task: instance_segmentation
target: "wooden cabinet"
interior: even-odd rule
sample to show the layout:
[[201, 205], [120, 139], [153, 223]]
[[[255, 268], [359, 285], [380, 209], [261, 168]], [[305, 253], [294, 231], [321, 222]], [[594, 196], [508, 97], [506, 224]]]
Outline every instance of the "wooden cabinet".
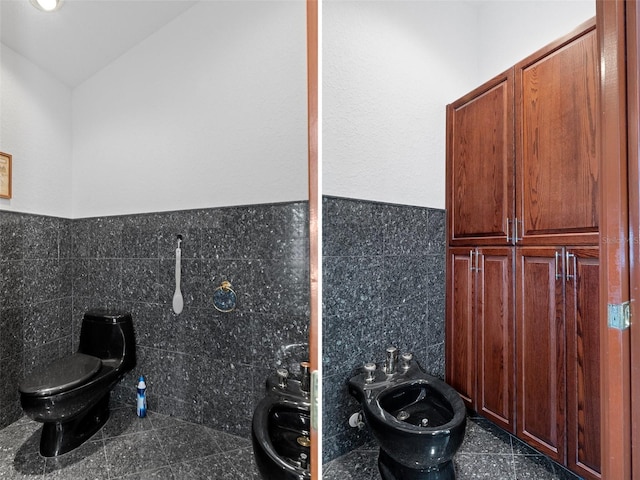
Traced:
[[598, 158], [596, 144], [598, 61], [595, 21], [591, 21], [576, 31], [539, 51], [447, 107], [447, 201], [449, 245], [501, 245], [598, 244]]
[[549, 237], [554, 237], [553, 242], [567, 244], [598, 244], [598, 158], [596, 144], [598, 61], [595, 25], [591, 25], [578, 34], [558, 42], [518, 64], [515, 69], [516, 85], [516, 151], [517, 199], [516, 214], [521, 244], [549, 244]]
[[515, 433], [514, 382], [515, 378], [513, 338], [514, 334], [513, 299], [513, 253], [510, 247], [493, 247], [471, 248], [449, 248], [449, 290], [447, 296], [452, 321], [447, 323], [447, 337], [453, 346], [447, 350], [447, 380], [461, 395], [467, 406], [481, 413], [508, 431]]
[[447, 107], [447, 157], [455, 160], [447, 170], [447, 210], [451, 245], [476, 243], [505, 245], [510, 221], [514, 218], [514, 154], [514, 88], [513, 69], [511, 69]]
[[447, 243], [446, 380], [459, 391], [468, 406], [587, 479], [600, 479], [600, 434], [598, 268], [598, 157], [596, 147], [596, 89], [599, 79], [594, 20], [531, 56], [447, 107]]
[[586, 478], [599, 478], [600, 463], [599, 346], [598, 324], [599, 314], [599, 272], [598, 247], [526, 247], [516, 249], [516, 301], [517, 361], [518, 379], [517, 398], [518, 436], [542, 452]]
[[563, 283], [557, 276], [562, 274], [562, 250], [551, 247], [518, 248], [516, 256], [517, 300], [516, 312], [518, 385], [517, 392], [518, 437], [560, 463], [564, 463], [565, 449], [565, 430], [566, 392], [565, 369], [566, 364]]
[[568, 436], [567, 465], [584, 478], [599, 478], [601, 463], [600, 436], [601, 431], [600, 396], [599, 291], [599, 249], [595, 247], [584, 247], [566, 249], [567, 266], [566, 297], [567, 367], [567, 428]]
[[446, 305], [447, 313], [446, 334], [446, 380], [459, 394], [469, 408], [476, 409], [476, 382], [475, 287], [475, 276], [473, 271], [474, 257], [474, 249], [462, 247], [449, 249], [448, 253]]

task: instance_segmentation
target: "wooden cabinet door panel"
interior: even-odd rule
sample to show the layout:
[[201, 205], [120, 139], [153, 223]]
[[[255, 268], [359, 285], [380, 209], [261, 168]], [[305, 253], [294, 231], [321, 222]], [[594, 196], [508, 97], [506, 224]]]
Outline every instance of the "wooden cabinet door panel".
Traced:
[[567, 249], [566, 261], [567, 265], [566, 293], [567, 363], [567, 459], [568, 467], [586, 479], [600, 479], [601, 454], [600, 445], [600, 371], [599, 318], [599, 268], [598, 247]]
[[516, 394], [517, 398], [518, 436], [525, 441], [557, 461], [563, 463], [565, 454], [565, 340], [563, 288], [561, 280], [556, 279], [556, 272], [562, 272], [562, 255], [556, 258], [555, 254], [560, 248], [517, 248], [516, 256], [517, 268], [516, 316], [518, 385]]
[[473, 315], [474, 295], [472, 266], [473, 262], [472, 249], [468, 248], [451, 248], [448, 253], [447, 286], [446, 341], [446, 380], [460, 395], [469, 408], [475, 409], [475, 390], [476, 376], [475, 367], [476, 363], [475, 352], [476, 353]]
[[[520, 221], [522, 244], [597, 243], [598, 219], [598, 155], [596, 143], [596, 118], [597, 114], [596, 95], [598, 83], [598, 61], [596, 35], [593, 29], [558, 48], [553, 49], [537, 58], [527, 59], [516, 66], [516, 131], [518, 136], [516, 173], [518, 186], [517, 215]], [[551, 234], [555, 239], [544, 239]]]
[[447, 180], [448, 184], [447, 207], [449, 218], [449, 243], [453, 245], [480, 242], [485, 245], [492, 244], [507, 245], [507, 220], [514, 217], [514, 161], [513, 68], [506, 72], [447, 107]]
[[477, 392], [477, 411], [511, 433], [515, 433], [515, 370], [514, 347], [513, 256], [513, 248], [503, 247], [501, 248], [480, 248], [476, 276], [476, 300], [477, 370], [478, 379]]

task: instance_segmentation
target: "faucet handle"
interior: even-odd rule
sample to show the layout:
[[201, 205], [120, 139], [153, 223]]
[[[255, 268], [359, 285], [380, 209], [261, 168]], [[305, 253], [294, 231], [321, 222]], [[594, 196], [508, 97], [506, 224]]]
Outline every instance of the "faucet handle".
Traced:
[[404, 372], [406, 372], [411, 367], [411, 363], [413, 359], [413, 354], [408, 352], [401, 354], [401, 367]]
[[369, 362], [364, 364], [365, 378], [365, 382], [367, 383], [371, 383], [373, 382], [375, 378], [376, 364], [372, 362]]
[[310, 363], [305, 361], [300, 363], [301, 375], [300, 390], [309, 393], [310, 391]]
[[397, 366], [398, 354], [398, 350], [395, 346], [391, 346], [386, 349], [385, 373], [390, 374], [395, 373]]
[[278, 377], [279, 383], [279, 387], [283, 389], [287, 389], [287, 381], [289, 374], [288, 370], [285, 368], [278, 368], [276, 372]]

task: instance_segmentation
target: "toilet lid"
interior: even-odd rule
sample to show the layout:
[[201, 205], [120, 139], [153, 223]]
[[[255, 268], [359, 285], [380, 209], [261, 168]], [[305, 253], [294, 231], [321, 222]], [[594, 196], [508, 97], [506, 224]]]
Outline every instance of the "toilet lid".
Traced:
[[36, 370], [20, 384], [19, 390], [22, 393], [40, 396], [51, 395], [64, 391], [84, 382], [96, 374], [101, 366], [101, 361], [99, 358], [79, 353], [74, 354], [57, 360], [45, 367]]

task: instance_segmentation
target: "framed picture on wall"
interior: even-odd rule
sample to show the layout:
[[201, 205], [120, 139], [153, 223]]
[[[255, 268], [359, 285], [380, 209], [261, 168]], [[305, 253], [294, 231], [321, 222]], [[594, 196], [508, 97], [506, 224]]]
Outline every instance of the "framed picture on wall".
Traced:
[[12, 156], [6, 153], [0, 152], [0, 198], [11, 198], [12, 192], [11, 184], [12, 170]]

